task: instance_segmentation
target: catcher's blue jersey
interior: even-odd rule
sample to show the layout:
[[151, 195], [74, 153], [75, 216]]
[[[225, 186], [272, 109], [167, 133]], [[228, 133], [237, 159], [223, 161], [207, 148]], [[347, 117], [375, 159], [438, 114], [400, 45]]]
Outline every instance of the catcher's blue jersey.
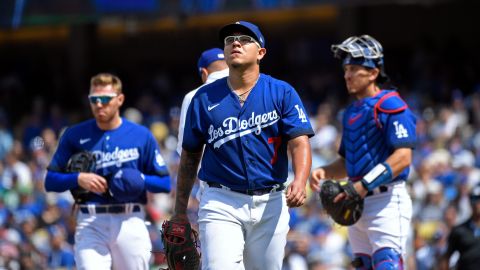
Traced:
[[[71, 156], [76, 153], [85, 150], [93, 153], [97, 158], [95, 174], [103, 176], [107, 179], [112, 176], [121, 168], [133, 168], [138, 170], [145, 174], [163, 176], [168, 175], [167, 167], [153, 135], [144, 127], [131, 122], [122, 117], [122, 123], [118, 128], [106, 131], [99, 129], [94, 119], [88, 120], [73, 126], [67, 129], [60, 139], [58, 147], [53, 157], [48, 169], [53, 171], [64, 172], [68, 161]], [[98, 195], [92, 197], [92, 201], [104, 203], [108, 203], [108, 199]], [[146, 203], [146, 194], [144, 193], [139, 199], [139, 203]]]
[[[343, 133], [339, 152], [341, 156], [345, 158], [348, 177], [354, 180], [360, 179], [374, 167], [378, 164], [385, 161], [393, 152], [396, 148], [414, 148], [416, 141], [416, 120], [414, 115], [408, 108], [406, 104], [399, 96], [397, 92], [393, 91], [383, 90], [377, 95], [359, 100], [350, 105], [346, 110], [343, 119]], [[409, 168], [405, 168], [393, 181], [400, 180], [406, 180], [409, 172]]]
[[199, 151], [205, 146], [199, 177], [202, 180], [220, 183], [233, 189], [258, 189], [272, 186], [286, 181], [288, 172], [287, 144], [289, 140], [301, 135], [313, 136], [313, 131], [303, 105], [295, 89], [285, 82], [273, 78], [261, 73], [259, 79], [242, 107], [236, 95], [229, 87], [227, 83], [227, 78], [220, 79], [199, 89], [194, 97], [188, 110], [185, 124], [183, 148], [188, 151], [194, 152]]

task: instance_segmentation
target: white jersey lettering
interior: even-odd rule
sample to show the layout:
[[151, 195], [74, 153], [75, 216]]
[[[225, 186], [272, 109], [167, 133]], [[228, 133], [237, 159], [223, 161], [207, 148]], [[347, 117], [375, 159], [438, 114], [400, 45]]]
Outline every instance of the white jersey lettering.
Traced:
[[103, 168], [115, 165], [116, 167], [121, 167], [122, 163], [129, 162], [127, 161], [137, 160], [140, 156], [139, 152], [137, 148], [121, 149], [117, 146], [113, 152], [93, 151], [93, 153], [96, 157], [97, 161], [96, 168]]
[[307, 118], [302, 108], [297, 104], [295, 106], [296, 110], [297, 109], [299, 117], [299, 120], [300, 118], [302, 123], [303, 123], [307, 122]]
[[398, 121], [394, 121], [393, 123], [395, 127], [395, 134], [399, 139], [402, 138], [407, 138], [408, 136], [408, 132], [406, 128], [400, 123]]
[[277, 122], [280, 118], [276, 110], [266, 113], [256, 115], [254, 111], [249, 118], [241, 120], [235, 117], [228, 117], [222, 122], [222, 126], [217, 128], [212, 125], [208, 128], [209, 138], [208, 143], [214, 142], [214, 148], [219, 148], [223, 144], [233, 139], [249, 134], [253, 132], [258, 136], [261, 132], [262, 128], [272, 125]]

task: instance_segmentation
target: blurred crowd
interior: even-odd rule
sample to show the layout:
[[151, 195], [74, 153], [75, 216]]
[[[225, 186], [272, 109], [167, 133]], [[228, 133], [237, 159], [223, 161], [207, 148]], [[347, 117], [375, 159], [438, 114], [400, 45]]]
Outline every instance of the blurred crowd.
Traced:
[[[446, 73], [420, 72], [413, 67], [424, 64], [425, 58], [413, 56], [411, 73], [405, 73], [398, 90], [416, 114], [418, 144], [414, 152], [414, 160], [408, 182], [410, 193], [413, 200], [414, 214], [407, 261], [408, 269], [435, 269], [439, 257], [445, 250], [447, 236], [452, 227], [466, 220], [471, 212], [467, 197], [471, 187], [480, 182], [480, 88], [471, 83], [468, 89], [455, 89], [442, 76]], [[74, 269], [73, 253], [75, 222], [70, 193], [45, 193], [43, 186], [43, 178], [62, 131], [65, 127], [88, 117], [87, 112], [67, 115], [61, 106], [49, 104], [48, 109], [43, 98], [34, 98], [28, 114], [13, 124], [8, 112], [13, 103], [0, 103], [0, 269]], [[333, 224], [322, 210], [317, 195], [310, 191], [308, 202], [303, 207], [291, 209], [290, 231], [286, 248], [284, 270], [350, 269], [350, 251], [346, 237], [346, 228]], [[340, 121], [346, 100], [342, 77], [334, 72], [300, 69], [309, 60], [297, 52], [292, 60], [287, 53], [285, 58], [278, 61], [292, 62], [293, 71], [287, 75], [277, 77], [286, 79], [296, 87], [310, 111], [310, 118], [316, 134], [311, 140], [313, 152], [313, 167], [321, 166], [334, 159], [341, 134]], [[162, 76], [156, 82], [166, 95], [178, 97], [158, 101], [158, 93], [140, 94], [131, 99], [122, 113], [124, 117], [149, 127], [160, 145], [175, 186], [179, 157], [176, 151], [180, 101], [183, 96], [169, 88], [168, 77]], [[153, 246], [152, 269], [157, 269], [164, 261], [161, 251], [162, 246], [159, 236], [159, 230], [163, 221], [171, 215], [174, 193], [174, 189], [170, 194], [150, 195], [147, 213]], [[189, 210], [191, 222], [195, 222], [198, 203], [193, 190]], [[300, 41], [289, 48], [293, 51], [304, 51], [306, 44]], [[429, 62], [428, 67], [433, 67], [436, 62]], [[450, 262], [454, 266], [456, 256]], [[0, 81], [5, 84], [5, 77]]]
[[[449, 232], [454, 226], [464, 222], [471, 216], [471, 207], [469, 201], [469, 193], [474, 186], [480, 183], [480, 127], [478, 122], [480, 118], [480, 91], [465, 97], [457, 91], [453, 91], [452, 102], [438, 107], [415, 108], [417, 113], [417, 129], [418, 143], [414, 153], [414, 160], [407, 184], [413, 203], [413, 224], [408, 246], [406, 264], [409, 269], [428, 270], [437, 269], [440, 258], [446, 250]], [[292, 210], [291, 229], [289, 243], [287, 250], [285, 269], [348, 269], [350, 252], [346, 236], [346, 228], [333, 223], [325, 214], [313, 193], [308, 204], [301, 208]], [[336, 110], [329, 104], [321, 104], [314, 119], [316, 134], [311, 140], [314, 155], [313, 166], [320, 166], [328, 162], [335, 156], [339, 141], [338, 122], [341, 111]], [[453, 268], [458, 257], [458, 253], [450, 259], [450, 264]], [[406, 96], [407, 100], [413, 97]]]
[[[408, 184], [414, 205], [414, 214], [408, 261], [409, 269], [434, 269], [438, 257], [444, 251], [449, 230], [455, 225], [466, 220], [470, 214], [470, 206], [468, 202], [468, 193], [471, 187], [480, 182], [480, 91], [468, 96], [454, 93], [451, 104], [435, 108], [429, 107], [417, 111], [418, 120], [417, 125], [418, 146], [415, 150], [412, 171]], [[12, 269], [54, 269], [61, 268], [74, 269], [73, 246], [75, 222], [72, 212], [72, 199], [69, 193], [45, 193], [43, 186], [45, 170], [55, 149], [61, 128], [68, 124], [67, 119], [38, 119], [38, 126], [28, 125], [23, 127], [23, 137], [15, 137], [7, 127], [4, 112], [0, 117], [0, 213], [0, 266]], [[348, 269], [349, 251], [345, 228], [332, 223], [322, 210], [316, 194], [310, 193], [308, 202], [304, 207], [291, 209], [290, 231], [286, 249], [284, 269]], [[321, 103], [311, 119], [317, 134], [310, 139], [314, 155], [313, 162], [314, 168], [327, 163], [335, 157], [339, 139], [339, 121], [342, 111], [328, 103]], [[171, 177], [175, 181], [179, 158], [175, 151], [178, 120], [178, 107], [171, 107], [168, 115], [150, 123], [149, 127], [161, 146], [162, 152], [169, 165]], [[163, 249], [158, 234], [161, 223], [171, 214], [174, 191], [170, 194], [159, 194], [151, 196], [148, 211], [154, 251]], [[144, 124], [146, 119], [141, 111], [132, 107], [124, 110], [123, 117]], [[195, 223], [197, 207], [194, 190], [190, 206], [191, 220]], [[163, 262], [161, 256], [154, 255], [152, 262], [152, 267]]]

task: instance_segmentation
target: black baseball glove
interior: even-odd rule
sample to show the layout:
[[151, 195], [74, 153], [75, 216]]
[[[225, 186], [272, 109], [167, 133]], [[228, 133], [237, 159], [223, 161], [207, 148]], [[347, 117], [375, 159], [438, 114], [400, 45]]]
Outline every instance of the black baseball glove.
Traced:
[[[71, 156], [67, 164], [66, 172], [95, 172], [96, 159], [94, 155], [90, 152], [86, 151], [82, 151], [75, 154]], [[87, 199], [89, 195], [88, 191], [80, 187], [70, 190], [75, 201], [75, 203], [79, 204], [84, 203]]]
[[165, 251], [165, 255], [168, 263], [169, 270], [195, 270], [200, 269], [200, 255], [197, 249], [198, 247], [198, 233], [192, 229], [189, 222], [182, 223], [166, 220], [162, 225], [162, 239]]
[[[332, 180], [325, 180], [321, 187], [320, 193], [320, 197], [323, 207], [336, 223], [341, 225], [348, 226], [355, 224], [360, 218], [362, 214], [364, 206], [364, 200], [356, 191], [351, 181], [345, 181], [341, 182]], [[347, 194], [346, 198], [334, 204], [334, 198], [343, 191]]]

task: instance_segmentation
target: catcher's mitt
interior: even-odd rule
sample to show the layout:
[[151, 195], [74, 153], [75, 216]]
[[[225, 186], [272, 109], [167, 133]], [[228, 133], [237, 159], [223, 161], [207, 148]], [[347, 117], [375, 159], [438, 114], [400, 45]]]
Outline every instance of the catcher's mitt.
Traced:
[[[86, 151], [82, 151], [75, 154], [71, 156], [67, 164], [66, 172], [94, 172], [95, 170], [96, 160], [95, 156], [90, 152]], [[75, 203], [79, 204], [83, 203], [87, 200], [89, 192], [80, 187], [70, 190], [74, 199]]]
[[165, 250], [165, 254], [168, 264], [169, 270], [195, 270], [199, 269], [200, 263], [200, 255], [197, 249], [198, 247], [198, 233], [192, 229], [190, 224], [188, 222], [182, 223], [171, 221], [165, 221], [162, 225], [162, 239]]
[[[345, 181], [341, 182], [332, 180], [325, 180], [321, 187], [320, 197], [323, 207], [336, 223], [346, 226], [352, 225], [360, 219], [364, 206], [364, 200], [355, 190], [351, 181]], [[333, 202], [335, 197], [342, 192], [347, 194], [346, 198], [336, 203]]]

